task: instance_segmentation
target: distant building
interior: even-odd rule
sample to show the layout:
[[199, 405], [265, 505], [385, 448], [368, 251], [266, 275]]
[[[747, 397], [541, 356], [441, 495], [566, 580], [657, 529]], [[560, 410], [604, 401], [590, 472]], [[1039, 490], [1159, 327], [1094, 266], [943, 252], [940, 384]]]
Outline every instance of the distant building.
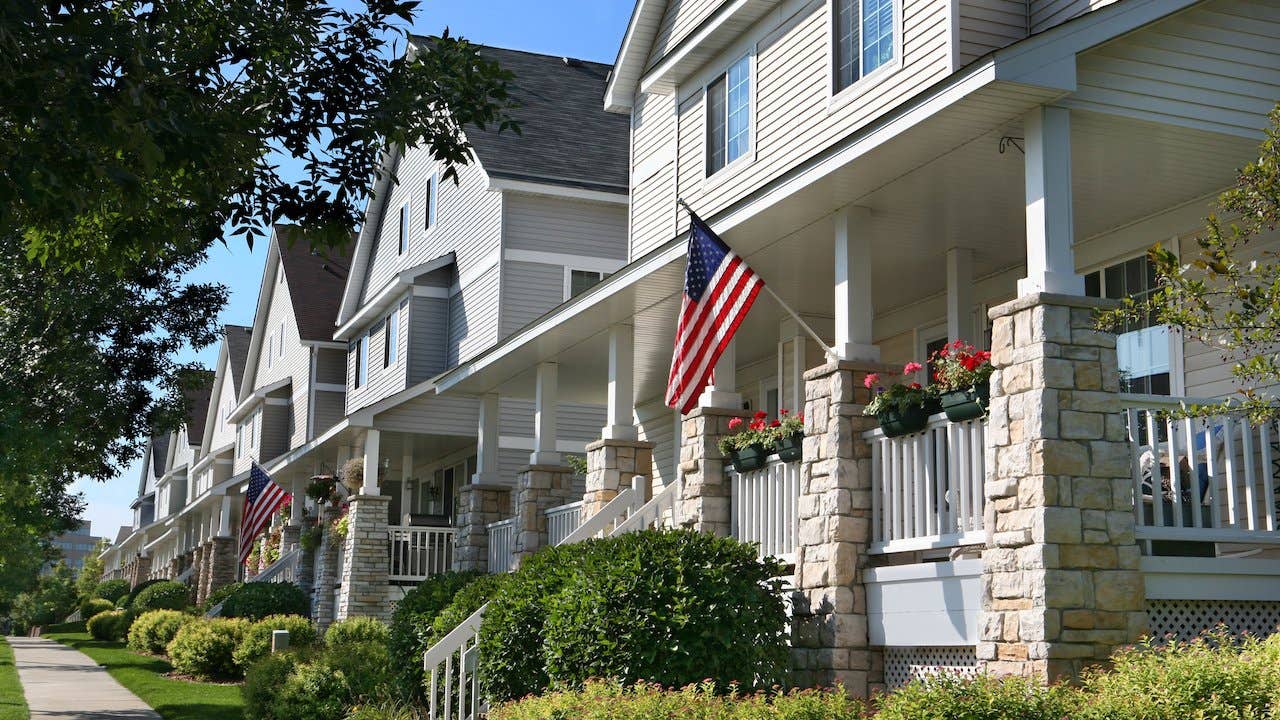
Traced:
[[61, 552], [62, 558], [68, 567], [77, 572], [82, 568], [86, 560], [97, 545], [103, 538], [92, 536], [91, 531], [91, 521], [84, 521], [82, 526], [76, 530], [64, 533], [53, 540], [53, 545]]

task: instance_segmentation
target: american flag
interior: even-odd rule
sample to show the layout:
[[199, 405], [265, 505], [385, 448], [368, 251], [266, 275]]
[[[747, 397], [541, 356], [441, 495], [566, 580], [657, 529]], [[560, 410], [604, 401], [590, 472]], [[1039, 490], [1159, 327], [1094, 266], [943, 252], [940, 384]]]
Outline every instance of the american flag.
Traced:
[[270, 522], [272, 515], [281, 507], [291, 501], [291, 495], [269, 477], [255, 462], [251, 467], [248, 490], [243, 511], [240, 533], [239, 560], [242, 565], [246, 562], [256, 539]]
[[714, 367], [764, 286], [763, 280], [712, 231], [697, 215], [690, 211], [691, 227], [688, 243], [686, 277], [666, 398], [666, 404], [686, 414], [695, 407], [698, 398], [713, 376]]

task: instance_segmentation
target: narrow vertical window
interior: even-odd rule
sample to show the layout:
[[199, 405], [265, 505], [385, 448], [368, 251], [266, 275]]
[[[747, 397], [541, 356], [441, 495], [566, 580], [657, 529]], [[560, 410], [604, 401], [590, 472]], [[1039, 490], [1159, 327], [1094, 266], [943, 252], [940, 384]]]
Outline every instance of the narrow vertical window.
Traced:
[[279, 356], [283, 357], [284, 335], [285, 337], [284, 326], [284, 322], [282, 321], [279, 328], [279, 337], [280, 339], [278, 348], [278, 352]]
[[407, 251], [408, 239], [408, 225], [409, 207], [407, 203], [400, 206], [399, 225], [399, 236], [398, 251], [402, 256]]
[[274, 343], [274, 334], [268, 334], [268, 346], [266, 356], [267, 368], [272, 368], [273, 360], [275, 354]]
[[895, 50], [896, 0], [832, 0], [833, 24], [833, 91], [838, 92], [893, 60]]
[[713, 174], [748, 152], [751, 147], [751, 97], [750, 56], [744, 56], [730, 67], [725, 74], [715, 79], [706, 89], [707, 127], [707, 174]]
[[429, 230], [436, 224], [437, 177], [434, 173], [430, 178], [427, 184], [425, 200], [425, 216], [424, 227]]
[[834, 0], [834, 72], [835, 90], [838, 91], [853, 84], [860, 76], [858, 42], [859, 31], [858, 14], [858, 0]]
[[390, 367], [396, 363], [398, 359], [398, 309], [387, 316], [385, 323], [384, 338], [384, 368]]
[[359, 338], [354, 347], [355, 357], [354, 380], [354, 388], [358, 389], [364, 386], [367, 380], [367, 375], [368, 365], [367, 361], [369, 336], [366, 334]]

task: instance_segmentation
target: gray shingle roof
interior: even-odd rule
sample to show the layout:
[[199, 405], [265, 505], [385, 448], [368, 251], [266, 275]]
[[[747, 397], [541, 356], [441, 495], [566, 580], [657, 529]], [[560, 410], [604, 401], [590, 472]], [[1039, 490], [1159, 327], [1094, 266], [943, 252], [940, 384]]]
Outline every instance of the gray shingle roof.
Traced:
[[169, 442], [169, 434], [163, 434], [161, 435], [153, 436], [151, 445], [152, 455], [151, 459], [152, 463], [152, 472], [155, 477], [159, 477], [163, 475], [165, 471], [165, 464]]
[[240, 384], [246, 364], [252, 335], [252, 327], [228, 324], [224, 326], [224, 337], [228, 350], [228, 361], [232, 376], [233, 394], [238, 397]]
[[351, 257], [354, 250], [354, 240], [341, 249], [330, 249], [324, 252], [314, 252], [307, 240], [296, 226], [277, 225], [275, 234], [280, 246], [280, 255], [301, 340], [320, 341], [332, 341], [345, 283], [351, 264]]
[[184, 389], [184, 396], [187, 411], [186, 418], [187, 439], [188, 445], [198, 445], [202, 442], [215, 375], [212, 371], [204, 370], [193, 371], [189, 386]]
[[[511, 96], [519, 105], [510, 113], [521, 125], [521, 134], [469, 127], [464, 130], [489, 176], [558, 184], [626, 194], [629, 183], [629, 116], [604, 111], [603, 101], [610, 65], [507, 49], [482, 46], [479, 53], [514, 74]], [[415, 38], [420, 43], [428, 42], [423, 38]]]

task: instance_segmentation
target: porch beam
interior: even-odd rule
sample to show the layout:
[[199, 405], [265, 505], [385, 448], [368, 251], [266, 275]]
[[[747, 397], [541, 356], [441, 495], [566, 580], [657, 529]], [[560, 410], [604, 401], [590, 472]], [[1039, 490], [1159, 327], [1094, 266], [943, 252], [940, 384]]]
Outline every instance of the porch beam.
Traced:
[[472, 484], [495, 484], [499, 482], [498, 471], [500, 397], [497, 393], [487, 393], [480, 397], [477, 448], [477, 461], [476, 472], [471, 479]]
[[742, 397], [736, 390], [736, 338], [730, 340], [715, 366], [712, 379], [700, 397], [698, 403], [698, 407], [712, 407], [739, 410], [742, 406]]
[[365, 439], [363, 473], [361, 494], [375, 496], [379, 494], [378, 476], [380, 449], [380, 430], [373, 428], [369, 428]]
[[562, 459], [557, 449], [558, 419], [558, 363], [545, 362], [538, 365], [536, 371], [534, 452], [530, 456], [530, 465], [559, 465]]
[[1026, 219], [1027, 276], [1018, 282], [1018, 292], [1020, 296], [1044, 293], [1084, 295], [1083, 279], [1075, 272], [1072, 244], [1074, 240], [1070, 127], [1070, 110], [1061, 107], [1040, 106], [1024, 116], [1024, 130], [1026, 149], [1024, 158]]
[[634, 424], [634, 327], [629, 324], [616, 324], [611, 327], [609, 333], [608, 393], [607, 423], [602, 432], [602, 438], [612, 440], [638, 440], [638, 431]]
[[879, 361], [879, 348], [873, 344], [873, 330], [874, 308], [872, 298], [871, 238], [869, 226], [871, 211], [867, 207], [847, 206], [834, 213], [834, 285], [835, 349], [841, 360]]
[[975, 329], [973, 325], [974, 290], [973, 263], [973, 251], [969, 248], [954, 247], [947, 250], [947, 332], [949, 341], [961, 339], [976, 345], [980, 344], [975, 335]]

